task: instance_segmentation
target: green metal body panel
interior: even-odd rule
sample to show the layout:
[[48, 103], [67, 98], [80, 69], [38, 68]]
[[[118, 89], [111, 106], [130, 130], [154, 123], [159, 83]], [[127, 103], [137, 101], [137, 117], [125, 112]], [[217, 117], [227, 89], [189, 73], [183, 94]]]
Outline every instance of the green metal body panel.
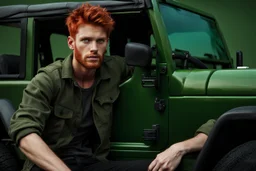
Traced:
[[184, 95], [206, 95], [207, 88], [210, 77], [214, 71], [215, 70], [180, 70], [174, 72], [170, 79], [171, 80], [169, 83], [169, 87], [176, 87], [170, 89], [169, 93], [171, 96]]
[[[142, 72], [140, 68], [136, 68], [132, 78], [121, 85], [121, 92], [118, 100], [114, 108], [114, 120], [112, 140], [114, 142], [118, 142], [113, 144], [113, 149], [115, 152], [115, 149], [130, 150], [140, 149], [139, 154], [133, 152], [134, 157], [142, 156], [141, 152], [149, 153], [149, 150], [158, 151], [165, 148], [168, 144], [168, 126], [168, 113], [167, 109], [164, 113], [159, 114], [158, 112], [154, 110], [154, 101], [156, 96], [161, 96], [161, 94], [154, 89], [146, 89], [141, 86], [141, 76]], [[142, 143], [145, 145], [141, 145], [141, 142], [143, 142], [143, 129], [151, 129], [152, 124], [158, 124], [161, 126], [160, 131], [161, 139], [156, 144], [152, 144]], [[134, 143], [132, 146], [127, 145], [132, 142], [137, 143], [137, 147]], [[115, 155], [119, 155], [116, 151]], [[124, 153], [121, 150], [120, 153]]]
[[[123, 16], [136, 14], [139, 15], [142, 13], [146, 15], [151, 27], [149, 30], [152, 32], [157, 50], [152, 63], [155, 67], [154, 69], [136, 67], [131, 78], [130, 78], [120, 85], [121, 92], [119, 97], [115, 104], [113, 114], [114, 114], [113, 129], [111, 140], [111, 157], [117, 159], [140, 159], [149, 158], [153, 159], [156, 155], [174, 143], [193, 137], [195, 132], [198, 127], [210, 119], [216, 119], [225, 112], [233, 108], [240, 106], [255, 105], [256, 97], [256, 70], [251, 69], [245, 70], [240, 70], [234, 69], [232, 61], [224, 39], [216, 23], [219, 39], [223, 44], [223, 50], [227, 55], [227, 60], [215, 59], [208, 59], [208, 61], [215, 61], [222, 63], [229, 64], [229, 67], [221, 69], [212, 68], [206, 69], [199, 69], [195, 67], [181, 69], [176, 67], [176, 61], [172, 58], [174, 51], [172, 43], [168, 37], [168, 29], [162, 15], [159, 3], [163, 3], [183, 9], [185, 9], [193, 13], [208, 17], [215, 21], [213, 17], [205, 13], [169, 0], [166, 2], [159, 2], [156, 0], [151, 0], [152, 6], [148, 8], [128, 11], [115, 11], [113, 14]], [[38, 35], [42, 33], [37, 30], [38, 23], [42, 22], [39, 17], [29, 17], [27, 21], [26, 38], [25, 74], [25, 78], [20, 79], [6, 78], [0, 76], [0, 98], [9, 99], [16, 109], [21, 101], [23, 90], [35, 74], [35, 71], [41, 66], [36, 66], [40, 62], [38, 58], [39, 54], [37, 45], [39, 40]], [[144, 129], [151, 129], [156, 123], [160, 126], [158, 139], [154, 142], [144, 141], [143, 136]], [[186, 155], [177, 170], [184, 171], [191, 171], [198, 153]], [[141, 85], [142, 77], [147, 73], [151, 73], [156, 79], [156, 83], [158, 87], [146, 88]], [[157, 99], [163, 100], [166, 106], [165, 110], [160, 112], [155, 109]]]
[[170, 89], [170, 95], [177, 96], [183, 95], [186, 96], [191, 96], [189, 95], [196, 96], [194, 95], [203, 96], [205, 95], [210, 96], [224, 96], [222, 95], [231, 96], [252, 96], [256, 95], [256, 90], [255, 86], [256, 78], [256, 70], [252, 69], [246, 70], [194, 70], [190, 71], [186, 70], [175, 71], [170, 79], [169, 87], [175, 87], [175, 89]]
[[254, 69], [250, 69], [246, 70], [220, 70], [213, 73], [209, 82], [207, 93], [207, 95], [212, 96], [255, 96], [256, 94], [256, 89], [255, 85], [256, 81], [256, 70]]

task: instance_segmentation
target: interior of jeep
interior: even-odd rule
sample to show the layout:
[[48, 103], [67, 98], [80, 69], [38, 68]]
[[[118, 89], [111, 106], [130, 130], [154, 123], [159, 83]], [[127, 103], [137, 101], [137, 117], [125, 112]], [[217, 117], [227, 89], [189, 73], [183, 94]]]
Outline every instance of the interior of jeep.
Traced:
[[[71, 52], [67, 45], [67, 38], [69, 34], [65, 22], [66, 15], [58, 16], [36, 17], [34, 21], [34, 36], [32, 42], [34, 57], [33, 75], [35, 75], [40, 67], [43, 67], [57, 60], [62, 60], [70, 54]], [[24, 67], [31, 67], [26, 65], [26, 50], [27, 32], [26, 28], [27, 22], [27, 18], [23, 18], [8, 22], [0, 23], [0, 29], [1, 33], [0, 62], [0, 78], [19, 78], [23, 79], [26, 71]], [[120, 13], [116, 12], [112, 14], [115, 24], [114, 29], [110, 36], [109, 42], [106, 55], [113, 55], [124, 56], [125, 50], [125, 45], [129, 42], [143, 43], [152, 47], [154, 46], [154, 40], [152, 32], [152, 28], [148, 17], [143, 11], [133, 12]], [[23, 73], [23, 77], [19, 76]], [[21, 25], [25, 20], [26, 22]]]
[[[43, 67], [57, 60], [61, 60], [68, 56], [72, 51], [68, 49], [67, 42], [67, 38], [69, 34], [67, 28], [65, 24], [65, 17], [45, 18], [36, 18], [35, 27], [36, 27], [35, 40], [35, 56], [38, 56], [38, 61], [35, 60], [35, 74], [39, 67]], [[113, 55], [124, 56], [125, 48], [126, 43], [131, 42], [136, 42], [145, 44], [150, 45], [150, 37], [152, 33], [150, 24], [148, 18], [144, 15], [140, 13], [134, 13], [130, 14], [113, 14], [112, 16], [115, 21], [115, 26], [113, 31], [110, 36], [109, 43], [107, 50], [107, 55]]]
[[8, 22], [0, 23], [0, 32], [1, 38], [0, 45], [1, 43], [0, 50], [0, 75], [8, 75], [19, 74], [20, 53], [20, 41], [21, 33], [20, 22], [14, 22]]

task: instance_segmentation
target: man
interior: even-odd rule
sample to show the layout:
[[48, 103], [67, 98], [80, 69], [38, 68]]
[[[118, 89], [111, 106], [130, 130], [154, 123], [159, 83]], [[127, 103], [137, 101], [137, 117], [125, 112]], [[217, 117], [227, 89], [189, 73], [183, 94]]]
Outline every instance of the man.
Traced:
[[129, 71], [122, 58], [118, 57], [104, 57], [106, 50], [109, 36], [113, 28], [114, 22], [107, 11], [103, 8], [86, 4], [75, 10], [69, 15], [66, 21], [70, 35], [68, 38], [68, 47], [73, 50], [73, 54], [65, 59], [63, 62], [59, 61], [39, 70], [38, 74], [34, 77], [24, 91], [22, 102], [12, 118], [9, 133], [11, 137], [19, 146], [21, 150], [28, 158], [25, 162], [23, 170], [48, 170], [55, 171], [96, 170], [119, 169], [123, 170], [127, 169], [132, 170], [146, 170], [151, 161], [111, 162], [104, 162], [109, 151], [110, 145], [109, 141], [112, 118], [112, 105], [119, 95], [119, 84], [124, 78], [128, 76]]
[[[103, 8], [86, 4], [73, 11], [68, 17], [66, 21], [70, 35], [68, 38], [68, 46], [73, 51], [72, 55], [68, 57], [63, 61], [58, 61], [46, 67], [39, 70], [37, 75], [33, 78], [24, 91], [22, 101], [18, 109], [12, 117], [9, 134], [23, 152], [28, 158], [24, 163], [23, 171], [49, 170], [53, 171], [100, 170], [147, 170], [151, 161], [107, 161], [106, 157], [109, 151], [110, 145], [109, 139], [112, 120], [112, 105], [119, 95], [119, 85], [121, 81], [129, 75], [129, 70], [121, 57], [104, 57], [110, 33], [113, 29], [114, 22], [107, 11]], [[155, 161], [149, 168], [149, 170], [161, 170], [163, 162], [160, 159], [167, 154], [172, 157], [172, 151], [159, 154]], [[179, 163], [180, 158], [176, 163]]]

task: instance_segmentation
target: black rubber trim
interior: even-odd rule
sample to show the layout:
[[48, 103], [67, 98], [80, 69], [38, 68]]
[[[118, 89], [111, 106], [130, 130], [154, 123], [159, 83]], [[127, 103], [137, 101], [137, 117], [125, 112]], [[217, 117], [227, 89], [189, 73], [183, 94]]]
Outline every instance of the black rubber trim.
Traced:
[[208, 139], [205, 144], [199, 155], [197, 160], [195, 164], [194, 171], [208, 171], [212, 170], [215, 166], [221, 159], [224, 156], [231, 150], [239, 145], [240, 145], [251, 140], [255, 140], [256, 130], [256, 106], [243, 106], [245, 107], [240, 107], [232, 109], [225, 113], [217, 120], [215, 125], [209, 135]]
[[[86, 2], [57, 2], [55, 3], [38, 4], [34, 5], [16, 5], [4, 6], [0, 7], [0, 19], [5, 18], [14, 18], [33, 17], [41, 16], [54, 15], [60, 15], [67, 14], [74, 9], [80, 6]], [[152, 8], [152, 5], [150, 0], [130, 0], [125, 1], [123, 0], [119, 0], [113, 1], [110, 0], [106, 1], [85, 1], [93, 5], [99, 5], [108, 9], [108, 11], [112, 12], [117, 11], [130, 11], [144, 9], [148, 8]]]

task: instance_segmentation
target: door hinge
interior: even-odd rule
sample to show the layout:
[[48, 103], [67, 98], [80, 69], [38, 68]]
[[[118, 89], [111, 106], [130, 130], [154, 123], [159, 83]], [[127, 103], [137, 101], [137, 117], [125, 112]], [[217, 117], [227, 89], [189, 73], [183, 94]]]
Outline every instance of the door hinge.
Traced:
[[150, 88], [153, 87], [157, 88], [157, 81], [156, 77], [152, 76], [144, 76], [143, 74], [142, 78], [142, 82], [141, 80], [142, 87], [146, 88]]
[[143, 137], [144, 141], [149, 142], [155, 142], [159, 139], [160, 125], [158, 124], [154, 124], [153, 126], [152, 124], [152, 129], [144, 129], [143, 132]]

